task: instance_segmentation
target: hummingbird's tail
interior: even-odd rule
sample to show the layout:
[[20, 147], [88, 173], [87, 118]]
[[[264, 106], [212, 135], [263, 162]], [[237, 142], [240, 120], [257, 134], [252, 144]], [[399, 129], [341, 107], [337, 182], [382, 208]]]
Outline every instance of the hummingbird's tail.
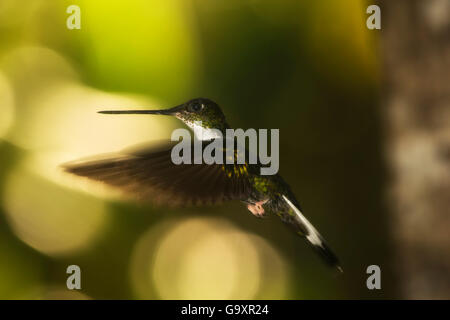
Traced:
[[315, 249], [328, 265], [336, 268], [339, 272], [343, 273], [343, 270], [337, 257], [320, 234], [315, 228], [305, 217], [302, 213], [300, 209], [296, 206], [283, 194], [282, 197], [294, 214], [293, 216], [291, 215], [294, 219], [289, 221], [296, 229], [297, 233], [305, 237], [312, 246]]

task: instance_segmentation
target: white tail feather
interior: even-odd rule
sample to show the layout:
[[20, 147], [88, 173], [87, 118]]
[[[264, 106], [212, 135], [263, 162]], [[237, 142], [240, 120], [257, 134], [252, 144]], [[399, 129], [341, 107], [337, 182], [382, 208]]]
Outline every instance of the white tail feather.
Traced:
[[323, 240], [322, 236], [320, 234], [308, 220], [307, 220], [299, 209], [284, 195], [282, 195], [282, 196], [287, 203], [293, 210], [296, 214], [301, 223], [304, 225], [307, 230], [306, 238], [309, 241], [314, 245], [322, 247], [324, 247]]

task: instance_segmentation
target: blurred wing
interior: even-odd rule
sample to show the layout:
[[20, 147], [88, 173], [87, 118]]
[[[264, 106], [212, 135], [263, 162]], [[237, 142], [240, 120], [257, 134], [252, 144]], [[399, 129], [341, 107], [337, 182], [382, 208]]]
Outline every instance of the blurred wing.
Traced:
[[165, 147], [136, 150], [131, 153], [119, 154], [103, 160], [76, 162], [62, 165], [67, 172], [111, 185], [139, 199], [172, 206], [181, 205], [190, 205], [211, 204], [236, 199], [240, 200], [245, 199], [249, 189], [248, 180], [245, 173], [245, 165], [195, 164], [185, 164], [175, 165], [171, 159], [171, 151], [173, 144], [166, 144]]

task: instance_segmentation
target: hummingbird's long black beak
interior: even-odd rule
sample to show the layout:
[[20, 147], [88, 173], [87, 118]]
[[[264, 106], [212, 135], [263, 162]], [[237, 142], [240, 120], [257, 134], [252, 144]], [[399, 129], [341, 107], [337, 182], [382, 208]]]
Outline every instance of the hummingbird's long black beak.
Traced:
[[169, 109], [159, 110], [118, 110], [100, 111], [97, 113], [106, 114], [145, 114], [166, 115], [174, 115], [179, 112], [183, 109], [184, 105], [180, 105]]

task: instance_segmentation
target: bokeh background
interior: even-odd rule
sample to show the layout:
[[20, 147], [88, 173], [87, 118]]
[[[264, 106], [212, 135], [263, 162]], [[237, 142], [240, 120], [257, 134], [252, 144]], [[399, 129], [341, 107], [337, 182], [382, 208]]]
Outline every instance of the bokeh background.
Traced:
[[[382, 11], [382, 30], [366, 29], [366, 7], [375, 1], [165, 0], [94, 1], [0, 0], [0, 299], [295, 299], [450, 298], [449, 225], [449, 58], [449, 0], [378, 2]], [[116, 151], [137, 143], [168, 138], [172, 130], [182, 125], [174, 119], [137, 116], [110, 117], [97, 114], [97, 110], [136, 107], [171, 107], [199, 95], [219, 102], [234, 128], [280, 128], [280, 171], [299, 198], [306, 213], [341, 258], [345, 273], [340, 277], [327, 268], [303, 241], [290, 232], [277, 218], [255, 219], [239, 202], [215, 207], [172, 209], [133, 202], [103, 187], [62, 173], [58, 164], [90, 155]], [[382, 290], [366, 289], [366, 267], [373, 264], [382, 267]], [[81, 291], [69, 291], [66, 287], [66, 267], [73, 264], [81, 266]], [[81, 7], [81, 30], [68, 30], [66, 8], [73, 3]]]

